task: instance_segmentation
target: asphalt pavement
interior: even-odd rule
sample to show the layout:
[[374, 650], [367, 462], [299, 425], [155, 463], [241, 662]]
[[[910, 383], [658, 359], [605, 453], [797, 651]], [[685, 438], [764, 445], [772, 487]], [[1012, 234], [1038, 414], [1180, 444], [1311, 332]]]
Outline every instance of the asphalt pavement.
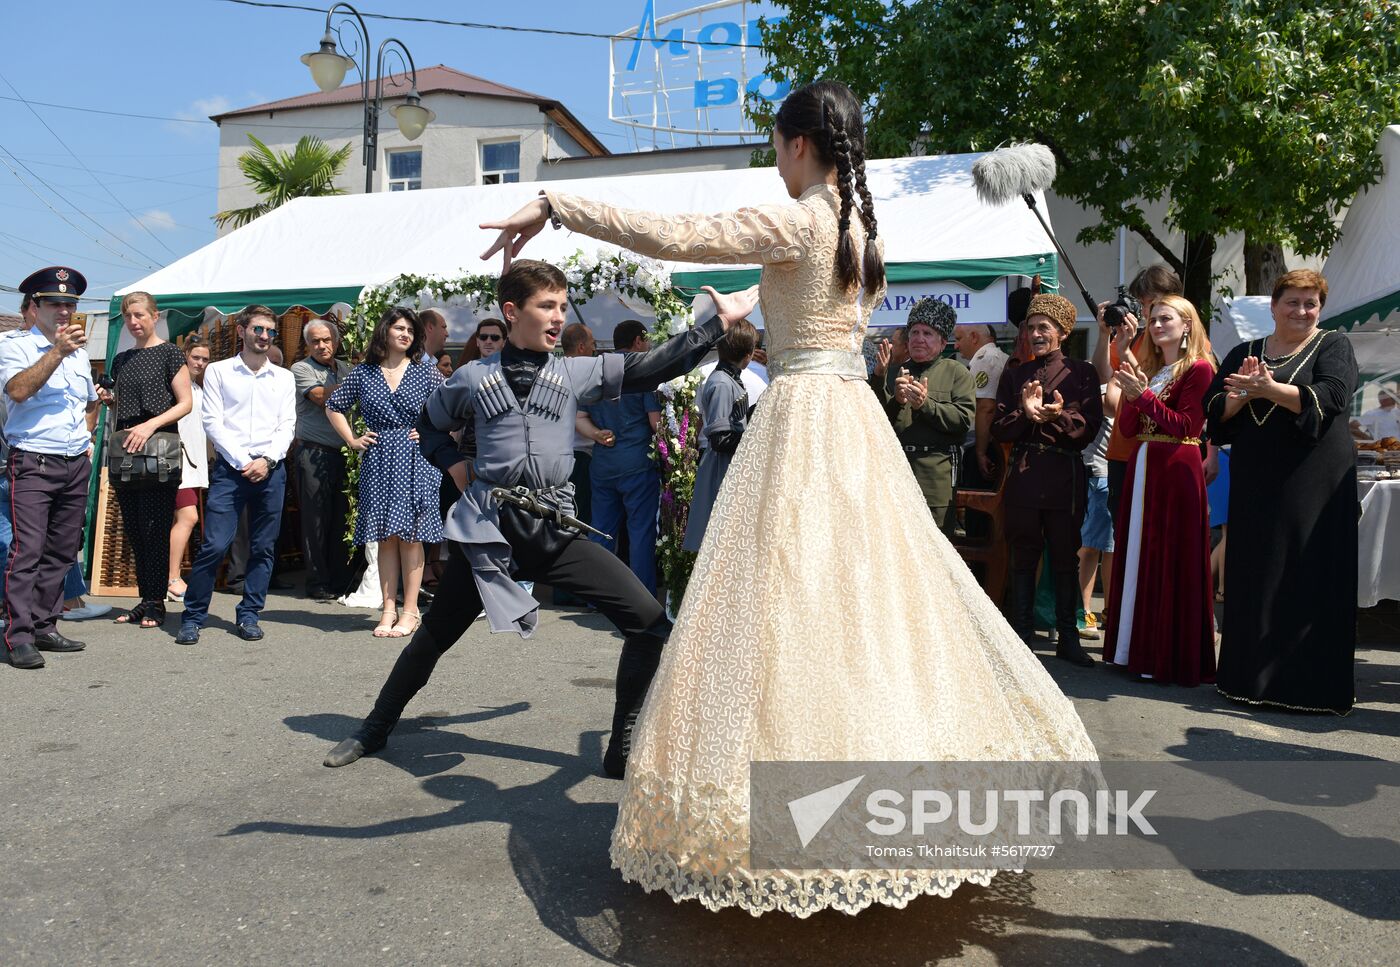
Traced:
[[[547, 609], [531, 641], [474, 628], [443, 660], [382, 754], [337, 771], [322, 767], [323, 754], [365, 715], [401, 644], [370, 637], [374, 614], [287, 596], [269, 598], [263, 642], [245, 643], [232, 633], [233, 599], [217, 595], [210, 626], [194, 648], [174, 645], [178, 609], [164, 630], [145, 631], [100, 620], [63, 628], [89, 642], [83, 654], [48, 654], [48, 668], [35, 672], [0, 666], [0, 703], [7, 731], [0, 747], [0, 891], [0, 965], [461, 965], [918, 964], [951, 961], [979, 964], [1394, 964], [1400, 939], [1400, 872], [1046, 871], [1000, 875], [987, 887], [963, 886], [950, 898], [922, 897], [903, 910], [878, 908], [854, 917], [828, 912], [801, 921], [779, 914], [714, 913], [624, 884], [607, 862], [618, 784], [598, 776], [619, 641], [596, 614]], [[1100, 668], [1079, 669], [1041, 653], [1049, 669], [1075, 703], [1103, 758], [1274, 759], [1332, 754], [1400, 760], [1400, 622], [1385, 616], [1364, 627], [1357, 668], [1359, 708], [1345, 718], [1248, 709], [1225, 701], [1212, 688], [1180, 689], [1130, 681]]]

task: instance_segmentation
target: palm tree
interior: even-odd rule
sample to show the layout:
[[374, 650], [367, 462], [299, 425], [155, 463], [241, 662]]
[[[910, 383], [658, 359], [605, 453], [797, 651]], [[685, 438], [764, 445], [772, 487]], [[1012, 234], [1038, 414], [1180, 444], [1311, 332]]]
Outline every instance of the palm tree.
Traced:
[[350, 155], [352, 146], [348, 142], [342, 149], [334, 151], [318, 137], [308, 135], [300, 138], [291, 152], [275, 152], [253, 135], [248, 134], [254, 149], [240, 156], [237, 163], [253, 189], [263, 200], [254, 206], [223, 211], [212, 217], [220, 229], [230, 222], [236, 229], [294, 198], [326, 196], [344, 194], [345, 190], [334, 185], [334, 180], [343, 168]]

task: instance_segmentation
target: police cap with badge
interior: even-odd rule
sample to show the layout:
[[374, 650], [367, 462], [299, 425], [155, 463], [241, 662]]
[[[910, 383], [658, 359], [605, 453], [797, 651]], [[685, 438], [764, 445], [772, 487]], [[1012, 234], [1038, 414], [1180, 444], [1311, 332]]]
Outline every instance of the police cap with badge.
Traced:
[[87, 281], [83, 274], [72, 268], [61, 266], [51, 266], [37, 271], [26, 278], [18, 287], [20, 292], [37, 302], [43, 300], [77, 303], [79, 296], [87, 289]]

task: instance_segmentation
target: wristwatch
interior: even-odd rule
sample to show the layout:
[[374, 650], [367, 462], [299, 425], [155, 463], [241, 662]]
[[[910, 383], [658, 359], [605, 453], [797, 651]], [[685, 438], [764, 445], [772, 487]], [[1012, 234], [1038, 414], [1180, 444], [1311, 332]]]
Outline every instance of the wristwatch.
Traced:
[[545, 201], [548, 222], [557, 230], [562, 229], [562, 222], [558, 215], [555, 211], [545, 191], [541, 190], [539, 193], [540, 197]]
[[269, 475], [274, 471], [281, 461], [277, 460], [262, 454], [250, 454], [250, 460], [262, 459], [266, 462]]

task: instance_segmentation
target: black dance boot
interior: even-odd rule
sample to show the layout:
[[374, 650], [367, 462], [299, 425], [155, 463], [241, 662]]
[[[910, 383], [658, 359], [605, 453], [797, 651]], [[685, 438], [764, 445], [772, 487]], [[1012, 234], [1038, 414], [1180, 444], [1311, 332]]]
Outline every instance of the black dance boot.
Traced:
[[1054, 574], [1054, 583], [1058, 640], [1056, 646], [1056, 656], [1082, 667], [1089, 667], [1095, 664], [1094, 660], [1079, 643], [1077, 615], [1082, 599], [1076, 572]]
[[1013, 629], [1027, 645], [1033, 645], [1035, 641], [1034, 622], [1035, 590], [1035, 571], [1013, 571], [1011, 575], [1011, 607], [1010, 622]]
[[616, 685], [616, 701], [611, 734], [603, 759], [603, 772], [608, 778], [621, 779], [625, 776], [626, 765], [631, 749], [632, 731], [659, 663], [662, 641], [650, 635], [639, 635], [625, 640], [619, 660]]
[[390, 733], [396, 725], [406, 705], [426, 683], [443, 651], [427, 626], [419, 627], [401, 653], [379, 694], [372, 711], [356, 731], [333, 748], [322, 763], [327, 767], [336, 768], [345, 766], [383, 749]]

